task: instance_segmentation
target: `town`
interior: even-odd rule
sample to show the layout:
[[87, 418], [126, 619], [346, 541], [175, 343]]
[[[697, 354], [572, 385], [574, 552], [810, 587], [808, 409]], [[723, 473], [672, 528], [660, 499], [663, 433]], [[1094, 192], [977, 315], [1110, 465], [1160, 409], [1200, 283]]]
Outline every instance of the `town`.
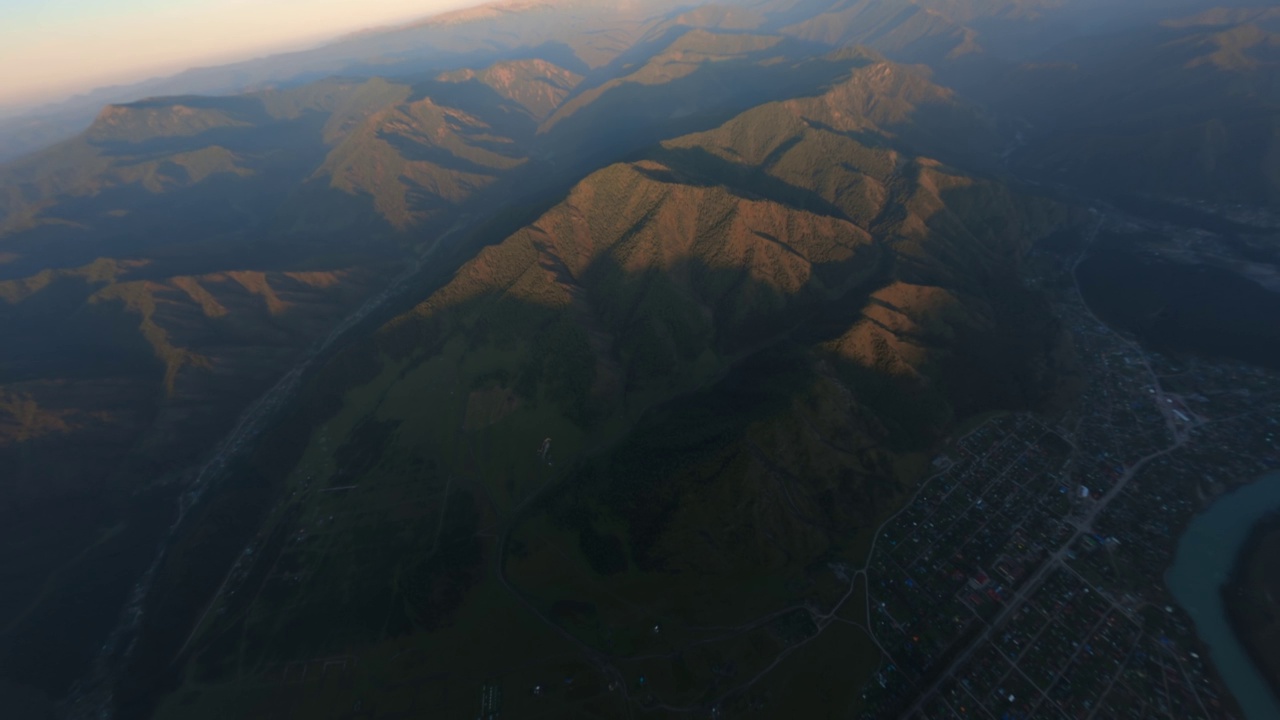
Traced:
[[[1280, 381], [1265, 370], [1228, 361], [1178, 360], [1141, 348], [1135, 340], [1103, 324], [1086, 305], [1076, 287], [1060, 285], [1053, 298], [1080, 360], [1080, 398], [1059, 418], [1012, 414], [995, 417], [958, 440], [934, 464], [939, 470], [908, 505], [881, 528], [866, 566], [868, 627], [885, 658], [863, 694], [865, 718], [1228, 718], [1240, 715], [1185, 615], [1166, 588], [1162, 575], [1172, 562], [1180, 529], [1214, 497], [1280, 464]], [[1041, 257], [1047, 275], [1068, 276], [1063, 260]]]

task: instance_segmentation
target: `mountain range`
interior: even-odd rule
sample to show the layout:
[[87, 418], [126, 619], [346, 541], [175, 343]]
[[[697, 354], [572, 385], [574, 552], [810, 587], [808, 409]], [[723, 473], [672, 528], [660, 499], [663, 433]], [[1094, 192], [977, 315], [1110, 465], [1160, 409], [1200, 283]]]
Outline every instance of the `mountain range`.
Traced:
[[[1280, 18], [1274, 8], [1227, 7], [1191, 0], [744, 0], [716, 3], [518, 0], [350, 36], [320, 48], [92, 94], [44, 117], [0, 124], [0, 275], [0, 556], [0, 702], [78, 717], [106, 708], [120, 717], [297, 717], [474, 713], [475, 689], [538, 655], [565, 656], [562, 676], [607, 687], [606, 656], [654, 679], [656, 703], [689, 710], [756, 671], [805, 629], [779, 620], [748, 647], [720, 644], [714, 631], [779, 607], [832, 604], [828, 567], [860, 558], [876, 526], [909, 496], [955, 429], [989, 412], [1054, 407], [1073, 383], [1072, 348], [1044, 298], [1023, 273], [1038, 243], [1090, 221], [1079, 199], [1278, 209], [1276, 66]], [[582, 709], [612, 717], [622, 701], [595, 687]], [[310, 694], [302, 676], [333, 669], [335, 681]], [[849, 707], [852, 687], [812, 707]], [[708, 648], [694, 658], [670, 649], [690, 644]]]

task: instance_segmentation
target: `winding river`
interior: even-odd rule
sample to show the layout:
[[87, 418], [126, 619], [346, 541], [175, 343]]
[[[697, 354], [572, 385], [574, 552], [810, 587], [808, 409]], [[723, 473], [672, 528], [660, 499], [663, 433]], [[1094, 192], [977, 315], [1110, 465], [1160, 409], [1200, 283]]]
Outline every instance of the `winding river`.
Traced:
[[1180, 539], [1174, 563], [1166, 575], [1166, 583], [1179, 603], [1194, 620], [1198, 634], [1211, 650], [1212, 660], [1249, 720], [1273, 720], [1280, 717], [1280, 704], [1238, 640], [1228, 621], [1220, 592], [1221, 586], [1227, 582], [1239, 552], [1253, 527], [1269, 513], [1280, 509], [1280, 473], [1272, 473], [1219, 499], [1207, 510], [1194, 518]]

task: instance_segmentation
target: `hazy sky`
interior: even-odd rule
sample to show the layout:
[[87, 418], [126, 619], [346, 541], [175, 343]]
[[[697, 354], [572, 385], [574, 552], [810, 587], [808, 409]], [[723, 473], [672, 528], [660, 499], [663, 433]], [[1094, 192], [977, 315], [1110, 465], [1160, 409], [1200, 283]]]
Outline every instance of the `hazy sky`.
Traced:
[[55, 100], [73, 93], [115, 83], [135, 81], [192, 67], [245, 59], [275, 50], [290, 49], [348, 32], [480, 3], [480, 0], [0, 0], [0, 106]]

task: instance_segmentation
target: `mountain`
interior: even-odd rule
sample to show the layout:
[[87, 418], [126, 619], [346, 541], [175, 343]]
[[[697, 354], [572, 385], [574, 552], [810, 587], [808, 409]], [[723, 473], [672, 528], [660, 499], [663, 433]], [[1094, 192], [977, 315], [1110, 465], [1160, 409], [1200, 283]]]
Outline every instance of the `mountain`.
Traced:
[[[0, 497], [0, 548], [8, 575], [0, 658], [5, 674], [59, 695], [74, 678], [62, 668], [85, 667], [173, 518], [172, 502], [220, 449], [216, 440], [240, 425], [237, 418], [351, 316], [425, 261], [470, 197], [526, 162], [519, 142], [532, 137], [537, 124], [525, 107], [487, 87], [478, 94], [468, 81], [335, 80], [226, 98], [162, 98], [108, 107], [84, 134], [0, 169], [0, 334], [0, 465], [12, 469]], [[517, 93], [543, 75], [558, 83], [573, 76], [548, 64], [525, 67]], [[85, 623], [58, 643], [47, 637], [69, 612]], [[93, 613], [80, 608], [88, 582], [102, 602]], [[46, 530], [70, 517], [75, 530], [51, 534]], [[478, 69], [500, 77], [505, 67]]]
[[1211, 2], [1133, 3], [1063, 2], [1059, 0], [915, 0], [903, 3], [851, 0], [830, 5], [815, 15], [780, 30], [790, 36], [831, 45], [863, 43], [898, 61], [930, 64], [941, 81], [987, 107], [1019, 140], [1010, 143], [1010, 160], [1025, 174], [1117, 195], [1139, 195], [1274, 207], [1276, 199], [1271, 130], [1276, 124], [1275, 72], [1276, 24], [1274, 7], [1216, 7]]
[[781, 37], [680, 26], [661, 35], [651, 43], [655, 51], [645, 62], [623, 65], [618, 76], [601, 83], [585, 83], [538, 128], [546, 146], [558, 159], [569, 155], [593, 158], [596, 163], [619, 153], [621, 141], [638, 148], [679, 132], [711, 127], [742, 110], [768, 100], [819, 90], [861, 59], [836, 55], [813, 55], [810, 49]]
[[[304, 656], [334, 656], [358, 647], [365, 657], [413, 657], [413, 667], [392, 661], [390, 678], [440, 674], [479, 687], [500, 656], [513, 663], [580, 645], [623, 661], [647, 645], [627, 597], [642, 597], [672, 639], [701, 637], [700, 626], [755, 614], [778, 598], [759, 578], [777, 578], [791, 602], [820, 601], [825, 592], [809, 569], [847, 553], [908, 485], [932, 445], [956, 420], [992, 407], [1035, 406], [1053, 385], [1059, 332], [1045, 309], [1016, 280], [1020, 258], [1032, 241], [1065, 219], [1064, 209], [911, 152], [915, 146], [944, 146], [937, 119], [972, 112], [923, 73], [859, 52], [851, 70], [820, 94], [759, 105], [706, 132], [678, 137], [587, 176], [532, 222], [478, 253], [421, 303], [333, 359], [291, 416], [242, 472], [286, 500], [254, 547], [278, 556], [287, 577], [233, 569], [234, 596], [222, 593], [202, 619], [191, 617], [178, 589], [220, 582], [194, 571], [212, 549], [195, 535], [177, 544], [161, 582], [174, 590], [154, 606], [139, 662], [145, 666], [173, 654], [171, 628], [198, 626], [160, 716], [185, 714], [179, 696], [232, 715], [263, 712], [268, 705], [231, 699], [236, 667], [260, 668], [268, 676]], [[463, 712], [473, 701], [431, 692], [415, 706], [446, 715]], [[566, 638], [510, 625], [524, 603]], [[494, 643], [456, 632], [482, 612]], [[238, 490], [227, 488], [206, 512], [210, 523], [235, 504]], [[694, 685], [708, 683], [714, 671], [703, 664], [687, 670]], [[534, 632], [527, 647], [495, 638]], [[680, 671], [668, 661], [652, 666], [654, 674]], [[313, 533], [330, 552], [298, 539]], [[406, 685], [398, 703], [420, 695]]]
[[[392, 78], [341, 77], [223, 97], [180, 95], [107, 106], [85, 133], [0, 168], [0, 331], [10, 340], [0, 352], [0, 464], [20, 469], [0, 493], [3, 556], [8, 575], [0, 658], [4, 676], [37, 693], [60, 698], [94, 658], [138, 577], [146, 570], [174, 518], [174, 502], [245, 443], [275, 405], [256, 400], [322, 353], [333, 333], [359, 326], [343, 319], [366, 316], [365, 302], [383, 306], [388, 292], [421, 293], [403, 279], [447, 270], [455, 250], [441, 238], [480, 228], [499, 206], [498, 227], [525, 216], [519, 205], [556, 192], [599, 165], [653, 142], [670, 116], [659, 112], [620, 128], [569, 124], [539, 134], [540, 126], [587, 81], [607, 85], [612, 52], [645, 35], [645, 27], [677, 27], [674, 16], [631, 10], [605, 14], [592, 5], [566, 11], [605, 25], [599, 37], [555, 14], [519, 43], [527, 55], [454, 69], [435, 67]], [[765, 88], [681, 99], [696, 115], [685, 128], [710, 127], [717, 117], [789, 90], [777, 79]], [[495, 31], [482, 17], [462, 14], [410, 32]], [[586, 61], [547, 45], [538, 33], [574, 40]], [[627, 113], [627, 93], [612, 92], [599, 119]], [[792, 78], [814, 88], [843, 66], [826, 62], [823, 73]], [[736, 73], [746, 72], [771, 56], [737, 59]], [[74, 532], [47, 532], [70, 518]], [[78, 618], [75, 633], [63, 631], [69, 614]], [[224, 446], [217, 440], [233, 430], [239, 439]], [[82, 606], [86, 597], [99, 599], [92, 612]]]
[[1099, 30], [1145, 24], [1184, 10], [1210, 5], [1202, 0], [1138, 0], [1121, 4], [1095, 0], [907, 0], [899, 3], [886, 0], [842, 0], [832, 3], [815, 3], [804, 18], [781, 29], [786, 34], [832, 45], [866, 44], [900, 60], [935, 64], [966, 60], [985, 55], [1012, 61], [1030, 59], [1048, 47], [1080, 37], [1097, 35]]
[[104, 88], [0, 122], [0, 161], [21, 157], [76, 134], [89, 124], [104, 105], [128, 103], [148, 98], [192, 94], [233, 95], [270, 89], [287, 89], [332, 76], [365, 79], [480, 68], [500, 61], [545, 58], [579, 73], [603, 66], [632, 45], [648, 25], [665, 20], [664, 14], [678, 9], [686, 10], [691, 3], [662, 0], [599, 3], [582, 0], [501, 0], [475, 8], [455, 11], [400, 25], [358, 32], [309, 49], [220, 66], [191, 69], [170, 77], [156, 78], [132, 85]]
[[227, 95], [300, 85], [328, 76], [362, 78], [402, 76], [430, 71], [453, 71], [539, 56], [583, 75], [607, 68], [654, 31], [673, 26], [776, 32], [831, 45], [868, 44], [905, 62], [935, 62], [979, 52], [1021, 60], [1070, 38], [1097, 34], [1099, 29], [1156, 20], [1214, 6], [1209, 0], [1147, 0], [1119, 3], [1096, 0], [905, 0], [735, 0], [691, 3], [662, 0], [599, 3], [580, 0], [505, 0], [396, 26], [366, 30], [309, 49], [215, 67], [199, 68], [130, 85], [105, 88], [0, 120], [0, 161], [21, 157], [71, 137], [90, 124], [103, 105], [127, 103], [147, 98], [188, 94]]
[[535, 59], [529, 60], [502, 62], [480, 71], [466, 69], [442, 75], [439, 79], [446, 82], [463, 83], [474, 82], [489, 88], [504, 98], [517, 104], [535, 121], [542, 121], [558, 108], [583, 79], [581, 75], [544, 61]]
[[1015, 70], [997, 103], [1019, 113], [1031, 126], [1026, 133], [1026, 144], [1013, 158], [1045, 176], [1075, 184], [1096, 184], [1113, 193], [1133, 193], [1275, 207], [1280, 200], [1280, 178], [1276, 173], [1277, 80], [1280, 57], [1280, 27], [1273, 10], [1212, 12], [1167, 21], [1159, 26], [1128, 31], [1123, 36], [1064, 44], [1029, 67]]
[[[1071, 386], [1075, 355], [1029, 267], [1092, 218], [1083, 206], [1179, 203], [1264, 216], [1275, 207], [1275, 11], [1192, 2], [1057, 0], [739, 0], [716, 3], [516, 0], [362, 33], [307, 51], [159, 80], [95, 105], [82, 132], [0, 166], [0, 466], [9, 482], [0, 484], [0, 701], [74, 717], [470, 716], [476, 714], [617, 716], [637, 706], [657, 712], [707, 711], [732, 688], [757, 686], [773, 707], [845, 713], [881, 655], [861, 629], [866, 609], [851, 601], [835, 632], [814, 634], [812, 618], [852, 596], [875, 529], [910, 498], [948, 438], [994, 411], [1053, 409]], [[1228, 224], [1255, 277], [1271, 278], [1265, 229]], [[745, 693], [725, 713], [753, 710]], [[830, 684], [832, 666], [854, 680]]]

